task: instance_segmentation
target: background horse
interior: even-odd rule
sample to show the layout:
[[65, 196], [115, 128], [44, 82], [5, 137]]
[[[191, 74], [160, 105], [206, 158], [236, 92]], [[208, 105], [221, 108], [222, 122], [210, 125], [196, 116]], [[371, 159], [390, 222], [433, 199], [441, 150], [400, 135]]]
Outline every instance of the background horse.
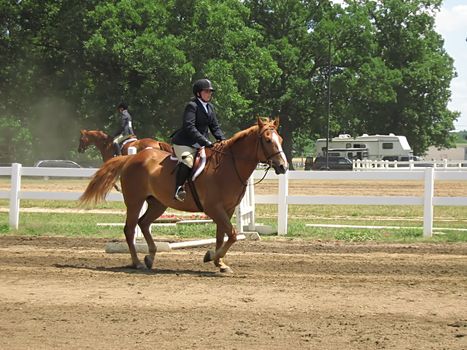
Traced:
[[[194, 182], [204, 212], [216, 223], [216, 251], [208, 250], [204, 258], [204, 262], [212, 261], [223, 272], [233, 272], [222, 260], [231, 246], [237, 239], [237, 233], [231, 222], [235, 207], [239, 204], [247, 186], [247, 181], [260, 161], [267, 163], [275, 169], [276, 174], [284, 174], [288, 168], [287, 160], [281, 146], [282, 140], [277, 131], [278, 119], [273, 121], [258, 119], [257, 124], [236, 134], [231, 138], [216, 144], [213, 148], [206, 150], [207, 160], [206, 167]], [[82, 204], [95, 204], [103, 200], [120, 175], [123, 198], [127, 209], [124, 231], [132, 260], [132, 266], [136, 268], [146, 268], [139, 260], [135, 249], [134, 240], [135, 228], [138, 223], [148, 245], [149, 253], [144, 260], [146, 267], [151, 269], [155, 257], [156, 247], [150, 232], [150, 225], [169, 207], [179, 210], [193, 212], [200, 211], [194, 199], [191, 191], [187, 191], [187, 197], [183, 203], [174, 199], [176, 161], [170, 159], [169, 153], [158, 150], [146, 149], [132, 156], [115, 157], [104, 164], [94, 175], [80, 199]], [[146, 200], [149, 205], [144, 215], [138, 219], [141, 208]], [[228, 235], [228, 240], [224, 242], [224, 235]]]
[[[82, 129], [80, 132], [80, 136], [78, 152], [82, 153], [86, 150], [88, 146], [93, 145], [97, 147], [101, 153], [104, 162], [113, 157], [114, 155], [113, 139], [114, 138], [99, 130], [90, 130]], [[148, 147], [164, 150], [171, 153], [172, 148], [170, 144], [149, 138], [145, 138], [141, 139], [135, 140], [126, 143], [121, 149], [122, 155], [128, 155], [128, 148], [131, 146], [136, 148], [138, 152]], [[133, 138], [137, 138], [134, 135]]]

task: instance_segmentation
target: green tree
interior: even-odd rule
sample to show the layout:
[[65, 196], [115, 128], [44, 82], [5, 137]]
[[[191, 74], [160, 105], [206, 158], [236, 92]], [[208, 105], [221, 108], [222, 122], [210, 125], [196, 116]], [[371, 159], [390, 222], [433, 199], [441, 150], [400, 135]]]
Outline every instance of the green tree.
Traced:
[[4, 116], [0, 116], [0, 149], [2, 149], [0, 159], [0, 163], [10, 164], [11, 163], [22, 163], [27, 164], [32, 162], [31, 151], [32, 145], [31, 134], [29, 130], [22, 125], [20, 121], [8, 115]]
[[[279, 74], [279, 70], [269, 51], [265, 46], [261, 35], [255, 28], [250, 26], [250, 12], [242, 3], [236, 0], [228, 0], [220, 1], [206, 0], [204, 1], [176, 1], [172, 10], [174, 21], [171, 26], [174, 35], [183, 37], [183, 48], [194, 68], [195, 72], [193, 79], [208, 77], [215, 83], [216, 91], [214, 103], [218, 108], [221, 123], [225, 131], [230, 135], [241, 128], [251, 125], [255, 120], [257, 116], [264, 116], [264, 110], [259, 107], [267, 105], [267, 101], [259, 99], [263, 91], [268, 89]], [[186, 91], [192, 91], [187, 85]]]
[[410, 1], [393, 0], [385, 2], [383, 7], [375, 3], [370, 3], [369, 7], [371, 19], [375, 24], [375, 33], [378, 46], [378, 53], [382, 58], [386, 66], [400, 76], [400, 80], [393, 88], [395, 99], [376, 109], [379, 115], [378, 122], [379, 126], [369, 123], [369, 131], [375, 131], [376, 127], [406, 135], [416, 154], [423, 154], [430, 145], [440, 146], [448, 146], [452, 144], [453, 140], [449, 133], [453, 128], [453, 121], [458, 117], [458, 113], [449, 111], [447, 107], [451, 92], [449, 86], [451, 81], [455, 76], [452, 59], [443, 48], [443, 41], [441, 37], [434, 29], [434, 13], [439, 10], [442, 0], [414, 0]]
[[244, 2], [251, 8], [253, 21], [258, 24], [282, 73], [274, 88], [266, 92], [270, 107], [281, 115], [286, 154], [290, 157], [294, 152], [293, 135], [299, 133], [314, 138], [316, 134], [326, 136], [327, 102], [326, 104], [328, 65], [331, 60], [331, 136], [341, 132], [353, 134], [393, 132], [407, 136], [416, 153], [421, 154], [431, 145], [446, 146], [452, 141], [449, 132], [458, 113], [449, 111], [446, 106], [450, 96], [449, 84], [454, 76], [452, 60], [443, 49], [441, 37], [434, 31], [434, 13], [439, 9], [440, 0], [393, 0], [382, 3], [368, 0], [350, 0], [341, 5], [325, 1], [306, 2], [269, 0]]
[[[382, 3], [364, 0], [364, 1], [347, 1], [348, 6], [342, 9], [344, 17], [358, 16], [361, 30], [366, 36], [374, 39], [363, 41], [366, 45], [350, 45], [351, 51], [344, 49], [352, 32], [339, 24], [339, 28], [334, 49], [333, 64], [337, 67], [345, 67], [333, 77], [333, 100], [337, 101], [333, 107], [333, 131], [353, 134], [370, 133], [393, 133], [406, 135], [416, 154], [423, 154], [430, 145], [447, 146], [452, 145], [452, 138], [449, 133], [454, 128], [453, 123], [459, 113], [447, 110], [450, 93], [449, 85], [455, 74], [452, 60], [443, 49], [441, 36], [434, 31], [434, 13], [439, 10], [440, 0], [392, 0]], [[357, 62], [349, 64], [349, 58]]]
[[251, 124], [257, 116], [280, 116], [285, 151], [289, 159], [312, 147], [309, 141], [327, 135], [327, 78], [331, 72], [331, 135], [343, 132], [352, 134], [393, 132], [407, 136], [416, 153], [422, 154], [429, 145], [446, 146], [451, 142], [450, 131], [458, 114], [447, 109], [450, 82], [455, 75], [451, 59], [445, 52], [441, 38], [434, 30], [434, 15], [442, 0], [390, 0], [382, 2], [367, 0], [348, 0], [342, 5], [326, 0], [305, 1], [253, 0], [168, 0], [85, 0], [78, 2], [70, 0], [24, 0], [20, 1], [0, 1], [0, 92], [1, 96], [0, 113], [18, 121], [20, 126], [31, 131], [33, 158], [69, 157], [75, 154], [79, 128], [100, 128], [113, 133], [116, 104], [123, 100], [129, 103], [138, 136], [147, 136], [165, 139], [180, 123], [181, 113], [191, 93], [191, 81], [205, 76], [213, 80], [217, 89], [215, 99], [222, 124], [228, 135]]

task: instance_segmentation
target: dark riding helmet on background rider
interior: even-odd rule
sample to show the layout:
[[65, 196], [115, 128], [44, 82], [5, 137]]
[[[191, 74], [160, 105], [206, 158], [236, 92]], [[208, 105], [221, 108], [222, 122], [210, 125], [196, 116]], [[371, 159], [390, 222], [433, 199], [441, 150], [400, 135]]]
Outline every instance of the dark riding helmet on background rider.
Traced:
[[211, 81], [207, 79], [198, 79], [193, 85], [193, 92], [195, 96], [198, 96], [199, 93], [204, 90], [209, 90], [214, 92], [215, 90], [212, 85]]
[[122, 102], [117, 106], [117, 109], [123, 108], [121, 109], [126, 110], [128, 109], [128, 104], [124, 102]]

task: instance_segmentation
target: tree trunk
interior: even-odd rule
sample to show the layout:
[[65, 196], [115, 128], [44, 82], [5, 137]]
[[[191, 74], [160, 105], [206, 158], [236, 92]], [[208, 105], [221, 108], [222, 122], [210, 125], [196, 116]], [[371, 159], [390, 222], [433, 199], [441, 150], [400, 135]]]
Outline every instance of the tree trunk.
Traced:
[[282, 145], [283, 149], [288, 161], [290, 170], [295, 170], [292, 162], [293, 136], [292, 124], [287, 116], [281, 114], [280, 119], [280, 133], [283, 139], [283, 143]]

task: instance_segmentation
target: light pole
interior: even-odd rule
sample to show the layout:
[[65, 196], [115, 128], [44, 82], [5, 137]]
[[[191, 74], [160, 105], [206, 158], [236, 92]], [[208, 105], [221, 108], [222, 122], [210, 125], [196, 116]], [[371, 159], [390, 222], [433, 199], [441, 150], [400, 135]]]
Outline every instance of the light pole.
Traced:
[[327, 126], [326, 147], [326, 169], [329, 170], [329, 149], [330, 127], [330, 120], [331, 98], [331, 46], [332, 40], [330, 36], [329, 40], [328, 53], [328, 58], [327, 91]]

